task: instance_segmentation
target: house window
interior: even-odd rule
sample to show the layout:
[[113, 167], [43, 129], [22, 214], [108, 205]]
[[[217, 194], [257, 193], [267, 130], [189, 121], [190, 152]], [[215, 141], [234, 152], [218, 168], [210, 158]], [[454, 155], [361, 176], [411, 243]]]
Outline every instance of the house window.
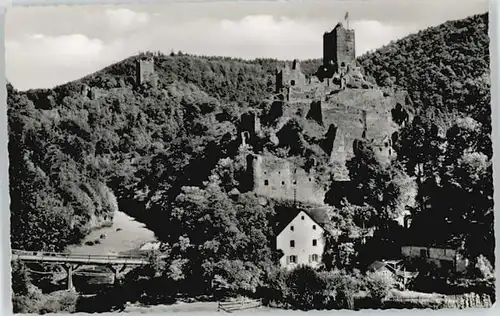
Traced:
[[294, 231], [294, 226], [292, 226], [290, 227], [291, 231]]
[[313, 230], [316, 230], [316, 225], [314, 225], [312, 226]]
[[289, 263], [297, 263], [297, 256], [293, 255], [290, 255], [289, 258]]
[[301, 220], [304, 220], [305, 217], [303, 216], [301, 216]]
[[264, 180], [264, 185], [267, 186], [269, 185], [269, 181], [268, 180]]
[[420, 252], [420, 256], [423, 258], [428, 258], [428, 254], [427, 249], [421, 249]]
[[286, 182], [282, 181], [282, 185], [285, 185], [285, 183]]
[[312, 244], [313, 246], [317, 246], [317, 240], [315, 239], [313, 239]]
[[295, 84], [295, 80], [291, 80], [291, 85], [294, 86]]
[[312, 254], [311, 257], [311, 261], [314, 262], [318, 262], [319, 260], [319, 256], [316, 254]]
[[294, 240], [290, 240], [290, 246], [291, 248], [295, 247], [295, 241]]

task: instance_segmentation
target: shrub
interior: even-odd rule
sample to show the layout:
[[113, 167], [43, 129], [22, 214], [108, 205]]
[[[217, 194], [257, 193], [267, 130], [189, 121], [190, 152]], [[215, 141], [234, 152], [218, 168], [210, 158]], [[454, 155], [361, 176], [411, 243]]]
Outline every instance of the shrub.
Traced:
[[474, 266], [475, 272], [475, 274], [479, 277], [483, 279], [491, 279], [495, 276], [493, 267], [489, 261], [485, 256], [481, 255], [476, 258], [476, 262]]
[[258, 289], [258, 295], [264, 298], [263, 302], [265, 305], [272, 304], [282, 305], [286, 305], [286, 299], [289, 293], [289, 289], [286, 282], [287, 278], [287, 271], [283, 269], [276, 268], [266, 274], [264, 280], [264, 285]]
[[12, 264], [12, 288], [13, 292], [20, 295], [24, 295], [28, 294], [28, 286], [30, 283], [30, 278], [29, 273], [25, 266], [22, 262], [18, 261], [14, 261]]
[[323, 304], [323, 298], [325, 286], [325, 281], [313, 268], [306, 266], [299, 267], [291, 271], [288, 275], [286, 280], [286, 284], [289, 289], [289, 292], [287, 297], [287, 301], [292, 307], [303, 310], [307, 310], [320, 308]]
[[59, 291], [48, 294], [43, 294], [41, 290], [32, 285], [28, 286], [28, 293], [21, 295], [14, 294], [12, 301], [13, 305], [13, 313], [31, 313], [38, 314], [53, 313], [66, 312], [70, 313], [76, 311], [76, 306], [78, 297], [77, 293], [69, 291]]
[[12, 298], [13, 308], [13, 313], [34, 313], [38, 314], [41, 306], [43, 306], [43, 296], [42, 291], [38, 288], [31, 284], [28, 284], [27, 288], [27, 292], [23, 294], [18, 294], [14, 293]]
[[39, 311], [41, 314], [46, 313], [55, 313], [64, 312], [68, 313], [75, 312], [78, 295], [77, 293], [69, 291], [58, 291], [49, 294], [44, 298], [43, 305]]
[[366, 285], [369, 295], [374, 299], [379, 302], [380, 302], [387, 297], [391, 289], [393, 289], [395, 285], [395, 280], [392, 274], [378, 271], [377, 272], [369, 273], [366, 279]]
[[329, 309], [354, 309], [354, 297], [356, 293], [358, 293], [363, 284], [361, 276], [357, 273], [349, 274], [344, 271], [339, 271], [331, 272], [320, 272], [321, 277], [324, 281], [325, 285], [325, 289], [323, 291], [323, 307]]
[[291, 307], [304, 310], [317, 309], [354, 309], [354, 297], [359, 291], [363, 284], [361, 280], [361, 276], [355, 273], [354, 274], [343, 271], [326, 271], [320, 272], [309, 267], [305, 266], [293, 270], [286, 275], [286, 288], [287, 292], [286, 301]]

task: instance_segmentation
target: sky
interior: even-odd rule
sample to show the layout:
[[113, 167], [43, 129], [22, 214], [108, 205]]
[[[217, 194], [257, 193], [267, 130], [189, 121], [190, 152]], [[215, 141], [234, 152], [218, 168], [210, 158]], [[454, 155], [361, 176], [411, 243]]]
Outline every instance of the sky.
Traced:
[[289, 0], [245, 1], [158, 1], [154, 3], [138, 5], [102, 5], [15, 7], [7, 10], [5, 23], [6, 51], [6, 76], [16, 89], [49, 88], [80, 78], [142, 51], [160, 51], [167, 53], [180, 50], [190, 54], [227, 56], [245, 58], [266, 57], [291, 60], [292, 59], [322, 58], [322, 37], [324, 32], [333, 29], [338, 22], [344, 22], [345, 13], [349, 11], [349, 27], [355, 30], [357, 56], [422, 29], [488, 11], [488, 0]]

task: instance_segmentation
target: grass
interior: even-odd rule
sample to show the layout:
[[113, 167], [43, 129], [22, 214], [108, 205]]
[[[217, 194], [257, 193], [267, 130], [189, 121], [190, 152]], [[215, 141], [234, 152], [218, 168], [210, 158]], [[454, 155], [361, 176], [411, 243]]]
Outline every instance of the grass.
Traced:
[[411, 298], [432, 299], [437, 299], [446, 297], [446, 295], [435, 293], [427, 293], [411, 291], [408, 290], [404, 291], [393, 289], [390, 294], [391, 297], [400, 298], [404, 299], [405, 298]]
[[[196, 302], [188, 303], [182, 302], [178, 302], [171, 305], [142, 306], [130, 305], [126, 307], [124, 313], [138, 313], [142, 314], [151, 313], [160, 313], [185, 312], [218, 312], [218, 302]], [[247, 312], [256, 311], [254, 312], [271, 311], [276, 310], [275, 308], [263, 307], [252, 309], [248, 309], [241, 312]], [[239, 312], [236, 311], [232, 313]]]

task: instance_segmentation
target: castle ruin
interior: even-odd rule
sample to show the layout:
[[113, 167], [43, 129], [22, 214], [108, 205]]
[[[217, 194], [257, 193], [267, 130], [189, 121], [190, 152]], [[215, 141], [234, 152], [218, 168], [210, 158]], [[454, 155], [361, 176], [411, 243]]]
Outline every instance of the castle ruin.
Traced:
[[146, 83], [149, 83], [156, 87], [156, 79], [154, 67], [154, 57], [144, 57], [142, 58], [137, 60], [136, 63], [136, 82], [138, 85], [142, 85]]
[[332, 67], [336, 72], [340, 72], [340, 69], [349, 65], [354, 66], [356, 61], [355, 48], [355, 34], [354, 30], [344, 28], [342, 23], [338, 23], [334, 29], [330, 32], [325, 32], [323, 36], [323, 66], [327, 68]]
[[307, 172], [285, 159], [277, 158], [273, 156], [259, 155], [249, 155], [247, 158], [247, 171], [251, 180], [249, 189], [260, 196], [276, 200], [297, 202], [316, 205], [324, 205], [325, 190], [318, 180], [313, 171]]
[[[345, 29], [340, 22], [331, 32], [326, 32], [323, 37], [323, 62], [314, 76], [309, 77], [302, 73], [299, 60], [294, 60], [290, 66], [287, 62], [282, 68], [276, 70], [275, 79], [274, 99], [270, 112], [275, 124], [267, 131], [270, 143], [279, 147], [282, 141], [283, 130], [292, 117], [299, 117], [317, 123], [316, 131], [323, 130], [323, 135], [314, 135], [327, 158], [334, 180], [339, 183], [349, 181], [349, 177], [346, 162], [354, 156], [357, 142], [363, 140], [370, 144], [378, 161], [383, 164], [389, 163], [396, 153], [392, 148], [392, 135], [411, 118], [403, 106], [407, 100], [407, 94], [395, 91], [387, 92], [373, 86], [365, 81], [361, 69], [356, 65], [355, 52], [355, 30]], [[249, 188], [261, 197], [319, 205], [323, 204], [325, 191], [314, 171], [308, 172], [296, 166], [289, 160], [261, 155], [248, 156], [247, 166], [252, 182]], [[255, 137], [262, 137], [264, 133], [256, 114], [245, 114], [242, 118], [242, 138], [246, 143]]]

